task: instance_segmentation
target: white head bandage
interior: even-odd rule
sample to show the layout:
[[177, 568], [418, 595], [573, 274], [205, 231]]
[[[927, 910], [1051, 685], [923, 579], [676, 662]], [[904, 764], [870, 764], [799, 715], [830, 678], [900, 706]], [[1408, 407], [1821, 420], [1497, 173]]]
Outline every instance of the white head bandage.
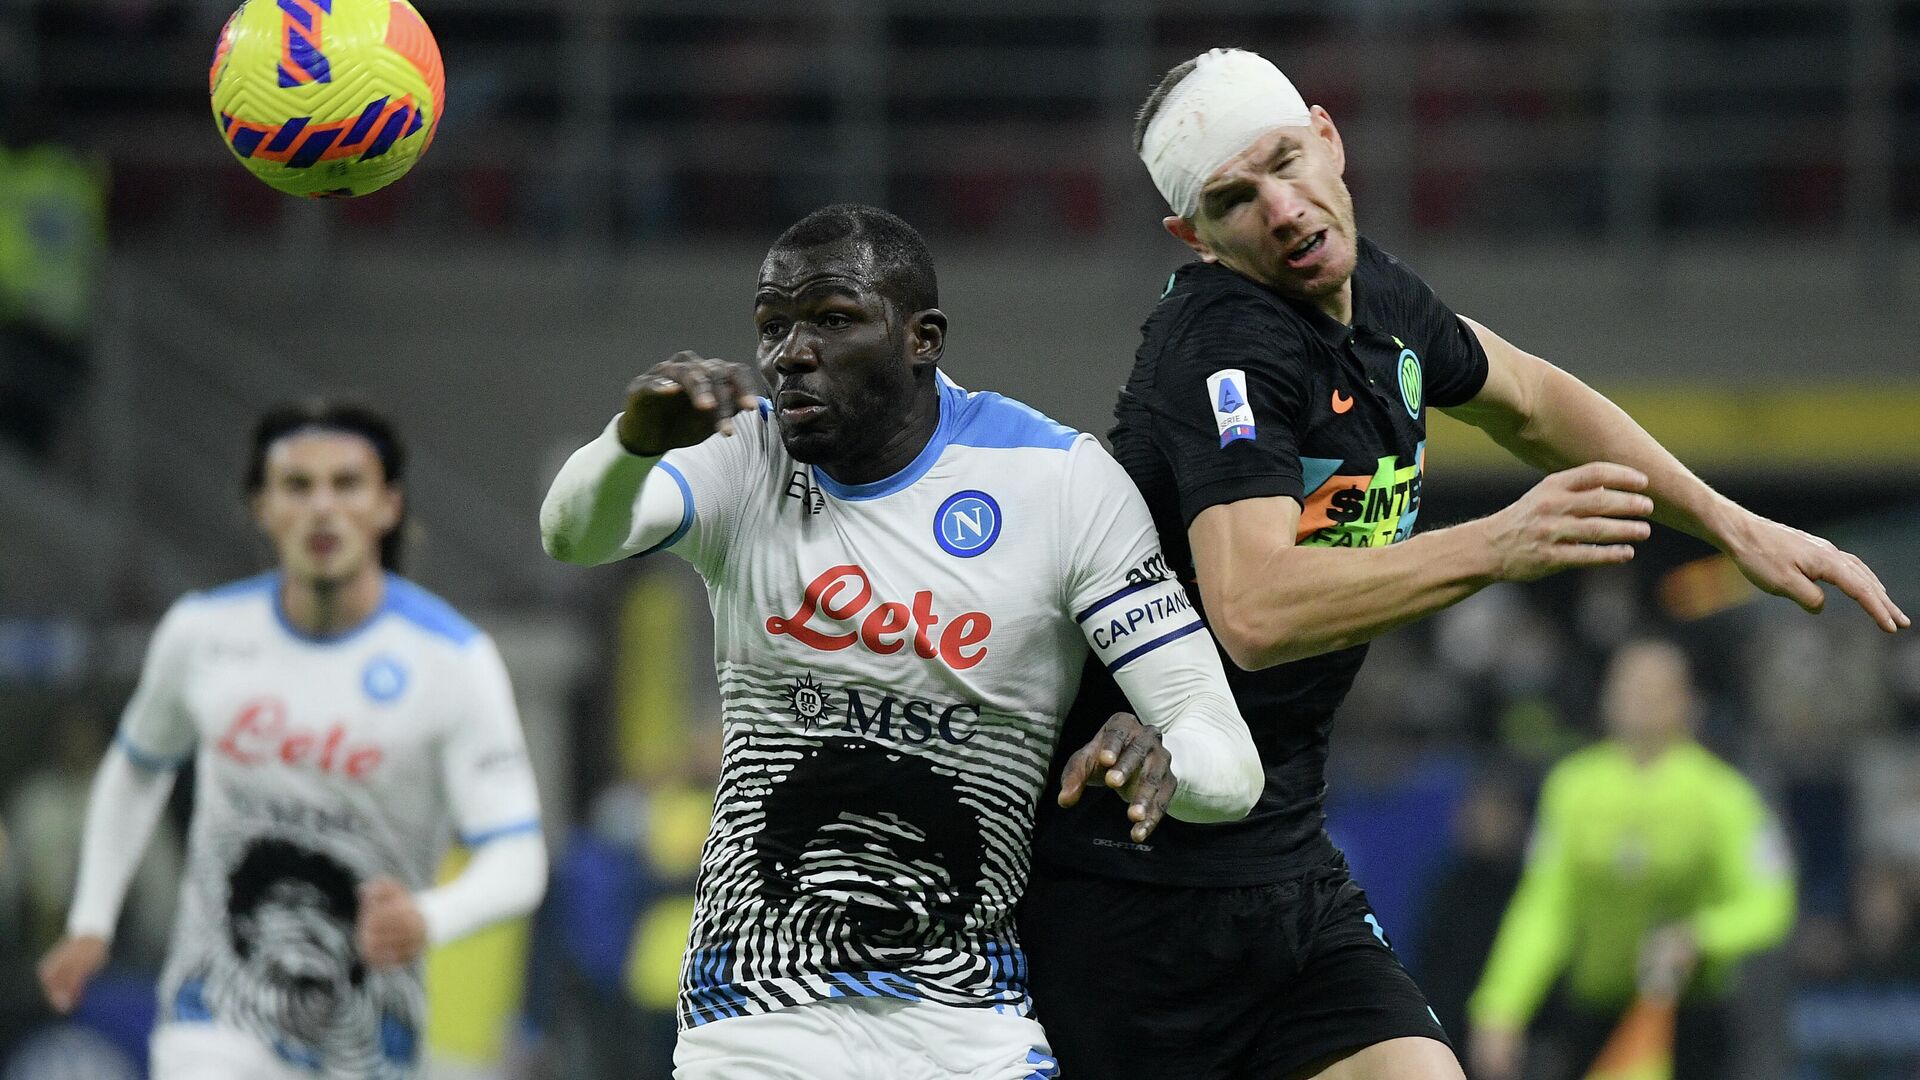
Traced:
[[1198, 208], [1201, 190], [1212, 175], [1265, 134], [1275, 128], [1308, 126], [1312, 117], [1303, 98], [1286, 76], [1266, 59], [1250, 51], [1214, 49], [1196, 58], [1196, 68], [1169, 93], [1146, 130], [1140, 154], [1158, 190], [1176, 214], [1190, 219]]

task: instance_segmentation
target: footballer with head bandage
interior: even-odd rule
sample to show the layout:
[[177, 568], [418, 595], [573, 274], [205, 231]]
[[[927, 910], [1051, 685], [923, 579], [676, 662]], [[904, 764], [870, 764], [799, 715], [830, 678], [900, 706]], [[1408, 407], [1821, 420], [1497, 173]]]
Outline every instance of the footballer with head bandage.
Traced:
[[[1332, 116], [1307, 101], [1272, 63], [1251, 51], [1217, 48], [1173, 68], [1144, 102], [1134, 145], [1171, 211], [1162, 224], [1197, 257], [1176, 271], [1150, 317], [1117, 408], [1112, 449], [1148, 501], [1169, 563], [1206, 616], [1267, 772], [1262, 799], [1245, 820], [1224, 824], [1166, 823], [1148, 843], [1134, 843], [1094, 805], [1042, 806], [1032, 878], [1019, 916], [1036, 998], [1066, 1076], [1348, 1080], [1460, 1080], [1462, 1071], [1443, 1032], [1322, 824], [1330, 727], [1374, 636], [1447, 607], [1490, 584], [1628, 561], [1655, 521], [1715, 544], [1759, 586], [1817, 611], [1830, 582], [1890, 633], [1910, 625], [1867, 566], [1827, 542], [1756, 516], [1711, 490], [1616, 406], [1579, 380], [1449, 309], [1410, 268], [1359, 234], [1345, 181], [1346, 150]], [[1429, 408], [1479, 426], [1512, 454], [1551, 474], [1514, 504], [1482, 520], [1417, 534]], [[1111, 679], [1090, 668], [1061, 740], [1073, 747], [1127, 701]], [[1110, 1003], [1116, 976], [1127, 986], [1127, 1008]]]

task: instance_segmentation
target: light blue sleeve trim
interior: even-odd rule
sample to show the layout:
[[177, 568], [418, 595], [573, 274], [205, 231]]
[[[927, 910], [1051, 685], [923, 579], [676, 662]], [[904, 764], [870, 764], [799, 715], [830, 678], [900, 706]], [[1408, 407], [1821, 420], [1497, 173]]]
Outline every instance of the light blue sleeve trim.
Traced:
[[471, 834], [462, 834], [460, 838], [463, 845], [470, 848], [476, 848], [498, 839], [516, 835], [538, 832], [542, 826], [537, 818], [522, 821]]
[[675, 481], [681, 492], [683, 500], [683, 514], [680, 524], [672, 534], [662, 541], [633, 556], [642, 557], [672, 546], [680, 541], [690, 529], [694, 521], [695, 511], [694, 497], [689, 483], [680, 470], [662, 459], [654, 467], [666, 473]]
[[169, 771], [177, 769], [192, 759], [191, 754], [176, 759], [150, 753], [135, 745], [124, 731], [117, 731], [113, 742], [128, 758], [134, 765], [152, 772]]

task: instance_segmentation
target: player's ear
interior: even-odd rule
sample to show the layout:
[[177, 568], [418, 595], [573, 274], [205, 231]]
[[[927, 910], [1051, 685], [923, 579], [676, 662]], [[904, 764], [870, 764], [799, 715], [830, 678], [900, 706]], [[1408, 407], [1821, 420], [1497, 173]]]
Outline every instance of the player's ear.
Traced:
[[388, 483], [382, 488], [381, 513], [378, 523], [380, 533], [383, 537], [399, 525], [404, 512], [405, 491], [398, 483]]
[[1217, 258], [1203, 240], [1198, 237], [1195, 227], [1191, 220], [1177, 216], [1169, 216], [1163, 219], [1163, 225], [1170, 234], [1189, 246], [1206, 262], [1215, 262]]
[[948, 322], [947, 317], [941, 309], [932, 308], [913, 313], [909, 320], [909, 357], [916, 364], [937, 364], [944, 350], [944, 340]]
[[1325, 108], [1315, 105], [1310, 110], [1311, 115], [1310, 126], [1327, 146], [1331, 155], [1335, 175], [1344, 175], [1344, 147], [1342, 139], [1330, 115]]

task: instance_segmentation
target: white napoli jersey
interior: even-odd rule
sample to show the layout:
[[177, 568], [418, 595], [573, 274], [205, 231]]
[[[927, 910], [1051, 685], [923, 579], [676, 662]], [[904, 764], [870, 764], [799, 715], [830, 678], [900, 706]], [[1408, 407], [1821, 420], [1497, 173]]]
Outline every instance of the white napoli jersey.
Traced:
[[1114, 668], [1203, 627], [1178, 584], [1166, 577], [1149, 514], [1127, 476], [1098, 443], [996, 393], [969, 393], [941, 379], [939, 427], [926, 449], [896, 476], [850, 487], [787, 455], [768, 405], [736, 418], [736, 434], [666, 454], [646, 483], [678, 485], [685, 510], [679, 530], [664, 542], [703, 573], [714, 615], [724, 730], [723, 762], [712, 832], [704, 850], [679, 1005], [681, 1027], [833, 997], [888, 997], [1026, 1012], [1026, 964], [1014, 934], [1012, 911], [1027, 882], [1033, 817], [1063, 716], [1074, 696], [1089, 646]]
[[410, 1076], [422, 1034], [421, 971], [374, 972], [361, 965], [354, 939], [358, 884], [375, 876], [393, 876], [415, 892], [429, 887], [454, 830], [470, 845], [538, 828], [537, 796], [506, 671], [491, 640], [438, 598], [399, 576], [387, 575], [383, 605], [365, 624], [335, 637], [316, 638], [297, 631], [283, 616], [276, 573], [181, 598], [160, 623], [116, 739], [138, 764], [157, 769], [195, 760], [197, 783], [179, 915], [161, 985], [161, 1021], [211, 1021], [252, 1034], [289, 1062], [328, 1078]]

